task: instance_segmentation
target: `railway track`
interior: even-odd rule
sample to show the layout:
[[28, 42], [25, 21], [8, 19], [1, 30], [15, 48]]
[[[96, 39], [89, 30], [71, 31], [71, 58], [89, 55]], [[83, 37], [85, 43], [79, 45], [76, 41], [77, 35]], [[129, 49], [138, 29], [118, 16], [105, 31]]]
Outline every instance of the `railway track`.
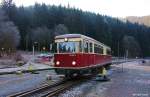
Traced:
[[[52, 84], [45, 84], [37, 88], [28, 90], [26, 91], [19, 92], [14, 94], [9, 95], [6, 97], [33, 97], [34, 96], [35, 97], [38, 95], [39, 95], [43, 95], [41, 94], [46, 95], [43, 93], [49, 90], [51, 90], [51, 88], [58, 86], [66, 82], [68, 80], [61, 80], [63, 81], [56, 82]], [[40, 97], [41, 96], [39, 96], [39, 97]], [[35, 95], [36, 95], [36, 96], [35, 96]]]
[[60, 93], [67, 89], [80, 83], [82, 81], [70, 81], [68, 82], [55, 87], [51, 88], [51, 90], [40, 97], [49, 97], [56, 96]]
[[55, 83], [50, 85], [48, 84], [46, 84], [38, 88], [36, 88], [34, 89], [21, 92], [6, 96], [9, 97], [51, 97], [57, 95], [62, 92], [71, 87], [81, 83], [82, 82], [86, 80], [84, 79], [79, 79], [77, 80], [65, 80], [58, 82]]

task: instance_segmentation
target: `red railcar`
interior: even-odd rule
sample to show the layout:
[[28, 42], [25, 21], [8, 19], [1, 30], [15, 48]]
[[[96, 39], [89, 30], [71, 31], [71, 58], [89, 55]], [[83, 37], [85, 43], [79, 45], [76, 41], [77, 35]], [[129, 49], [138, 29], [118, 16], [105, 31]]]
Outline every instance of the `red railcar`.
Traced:
[[71, 76], [75, 74], [80, 75], [87, 73], [95, 73], [99, 72], [99, 68], [100, 70], [103, 66], [108, 67], [111, 63], [111, 53], [110, 55], [111, 50], [109, 47], [89, 37], [79, 34], [66, 34], [64, 35], [60, 35], [55, 37], [55, 42], [57, 45], [57, 52], [54, 56], [54, 61], [55, 71], [59, 74], [63, 74], [67, 76]]

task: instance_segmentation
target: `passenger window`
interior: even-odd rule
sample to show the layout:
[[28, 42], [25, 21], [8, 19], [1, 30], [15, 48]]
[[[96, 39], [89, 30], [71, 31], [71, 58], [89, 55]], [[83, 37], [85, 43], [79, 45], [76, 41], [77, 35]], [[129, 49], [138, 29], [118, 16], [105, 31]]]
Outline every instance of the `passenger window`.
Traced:
[[107, 49], [107, 54], [110, 55], [111, 55], [111, 51]]
[[103, 53], [103, 47], [99, 45], [95, 44], [94, 45], [94, 53], [104, 54]]
[[93, 47], [92, 43], [89, 43], [90, 52], [92, 53], [93, 51]]
[[100, 54], [103, 54], [103, 47], [101, 46], [99, 46], [100, 50]]
[[88, 53], [88, 42], [84, 42], [84, 52], [87, 53]]
[[98, 48], [96, 44], [94, 44], [94, 53], [97, 53]]
[[82, 52], [82, 42], [80, 40], [79, 45], [79, 52]]

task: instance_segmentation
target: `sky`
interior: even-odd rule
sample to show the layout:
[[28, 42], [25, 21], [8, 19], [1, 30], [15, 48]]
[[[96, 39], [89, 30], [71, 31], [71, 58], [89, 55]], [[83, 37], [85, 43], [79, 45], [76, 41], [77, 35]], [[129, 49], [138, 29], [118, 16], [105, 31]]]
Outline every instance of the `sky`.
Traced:
[[21, 5], [25, 6], [34, 5], [35, 2], [48, 4], [53, 5], [58, 5], [67, 6], [69, 3], [70, 7], [80, 8], [84, 11], [88, 11], [98, 13], [102, 15], [108, 15], [114, 17], [118, 17], [135, 16], [141, 16], [150, 15], [150, 0], [13, 0], [16, 4], [17, 6], [21, 6]]

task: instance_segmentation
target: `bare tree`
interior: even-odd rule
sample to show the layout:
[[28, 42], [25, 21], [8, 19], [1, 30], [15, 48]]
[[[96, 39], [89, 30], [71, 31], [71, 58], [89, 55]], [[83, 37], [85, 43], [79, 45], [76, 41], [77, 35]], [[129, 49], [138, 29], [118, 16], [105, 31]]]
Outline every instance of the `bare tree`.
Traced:
[[0, 48], [1, 53], [5, 51], [7, 53], [12, 51], [13, 49], [13, 51], [16, 50], [17, 45], [18, 47], [20, 37], [19, 32], [17, 28], [14, 24], [13, 22], [9, 21], [7, 16], [5, 15], [4, 11], [0, 9], [0, 45], [1, 43]]
[[30, 36], [32, 43], [32, 45], [36, 45], [38, 48], [38, 50], [40, 50], [42, 46], [43, 47], [49, 48], [49, 46], [52, 40], [51, 37], [51, 30], [46, 27], [36, 27], [38, 28], [31, 29], [30, 32]]

